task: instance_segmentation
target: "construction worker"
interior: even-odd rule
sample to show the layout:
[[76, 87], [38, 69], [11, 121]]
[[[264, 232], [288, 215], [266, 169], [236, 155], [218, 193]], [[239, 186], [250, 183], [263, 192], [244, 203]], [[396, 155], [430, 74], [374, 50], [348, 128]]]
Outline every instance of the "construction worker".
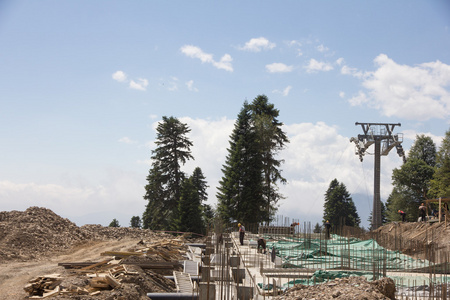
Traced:
[[290, 229], [290, 233], [291, 235], [295, 235], [295, 226], [297, 226], [300, 224], [297, 222], [293, 222], [292, 224], [291, 222]]
[[419, 207], [419, 215], [420, 217], [422, 222], [425, 222], [426, 220], [426, 208], [424, 204], [425, 203], [421, 203], [421, 205]]
[[402, 218], [402, 222], [405, 222], [406, 220], [406, 213], [400, 210], [398, 210], [398, 212], [401, 216]]
[[259, 254], [261, 252], [260, 248], [260, 246], [264, 254], [266, 254], [266, 243], [264, 239], [260, 237], [257, 242], [258, 244], [257, 249]]
[[325, 225], [326, 233], [326, 239], [329, 239], [330, 237], [331, 225], [329, 221], [330, 220], [327, 220], [324, 225]]
[[244, 244], [245, 228], [241, 223], [238, 224], [239, 230], [239, 237], [241, 246], [245, 245]]

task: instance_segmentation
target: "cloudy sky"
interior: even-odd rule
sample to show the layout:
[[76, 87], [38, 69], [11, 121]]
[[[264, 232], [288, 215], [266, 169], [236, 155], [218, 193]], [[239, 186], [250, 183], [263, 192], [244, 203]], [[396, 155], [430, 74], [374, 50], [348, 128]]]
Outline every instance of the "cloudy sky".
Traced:
[[[291, 142], [278, 158], [284, 159], [283, 173], [288, 183], [280, 188], [286, 198], [280, 204], [278, 215], [314, 223], [321, 221], [324, 194], [330, 182], [335, 178], [344, 183], [354, 198], [364, 226], [371, 209], [373, 189], [373, 155], [368, 155], [360, 162], [349, 139], [363, 132], [356, 122], [401, 123], [394, 132], [403, 134], [403, 147], [408, 151], [417, 134], [430, 135], [438, 146], [450, 125], [450, 8], [448, 1], [227, 1], [220, 3], [209, 1], [68, 1], [46, 0], [41, 1], [2, 0], [0, 6], [0, 211], [23, 210], [31, 206], [46, 207], [80, 225], [93, 223], [107, 225], [116, 217], [122, 226], [128, 226], [132, 216], [141, 216], [146, 204], [143, 198], [157, 124], [163, 116], [175, 116], [190, 127], [194, 159], [183, 167], [187, 174], [199, 165], [208, 179], [209, 204], [216, 204], [216, 190], [234, 122], [245, 100], [251, 102], [258, 94], [265, 94], [280, 112], [279, 118]], [[391, 174], [402, 162], [394, 150], [381, 160], [381, 196], [384, 201], [391, 191]]]

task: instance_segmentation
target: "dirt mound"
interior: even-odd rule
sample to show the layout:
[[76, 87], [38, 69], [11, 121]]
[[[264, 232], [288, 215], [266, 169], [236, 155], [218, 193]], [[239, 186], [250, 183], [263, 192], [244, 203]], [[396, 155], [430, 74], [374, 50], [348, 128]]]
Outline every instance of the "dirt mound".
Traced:
[[0, 261], [5, 261], [18, 260], [22, 261], [31, 260], [39, 260], [53, 253], [59, 253], [69, 249], [79, 244], [91, 241], [132, 239], [140, 239], [149, 241], [154, 240], [158, 240], [164, 237], [170, 238], [174, 236], [166, 234], [155, 233], [148, 230], [133, 228], [120, 227], [116, 228], [110, 227], [104, 227], [100, 225], [86, 225], [79, 227], [74, 223], [67, 219], [59, 216], [49, 209], [40, 207], [31, 207], [24, 211], [20, 211], [0, 212]]
[[412, 255], [422, 255], [421, 258], [430, 259], [429, 257], [424, 256], [426, 253], [425, 249], [433, 249], [433, 251], [448, 251], [450, 248], [450, 240], [448, 237], [450, 230], [450, 226], [443, 222], [426, 223], [422, 222], [392, 222], [381, 227], [370, 233], [371, 236], [376, 238], [380, 245], [391, 250], [398, 250], [405, 254]]
[[9, 260], [27, 260], [32, 259], [36, 260], [56, 250], [61, 251], [71, 248], [73, 245], [86, 239], [86, 235], [76, 224], [67, 219], [60, 217], [49, 209], [37, 207], [31, 207], [23, 212], [18, 211], [4, 212], [0, 212], [0, 258], [2, 261]]
[[395, 285], [393, 280], [389, 278], [383, 278], [377, 281], [369, 282], [363, 277], [350, 277], [348, 278], [341, 278], [321, 284], [312, 286], [298, 285], [288, 290], [281, 296], [275, 297], [274, 299], [281, 300], [310, 299], [323, 300], [334, 299], [366, 299], [368, 300], [395, 299]]

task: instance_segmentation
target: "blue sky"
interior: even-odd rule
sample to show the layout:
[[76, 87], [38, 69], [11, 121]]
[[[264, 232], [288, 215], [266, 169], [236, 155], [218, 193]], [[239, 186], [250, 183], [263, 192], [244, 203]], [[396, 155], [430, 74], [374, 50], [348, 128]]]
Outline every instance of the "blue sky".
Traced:
[[[349, 139], [363, 132], [356, 122], [402, 123], [394, 132], [403, 134], [405, 151], [409, 149], [417, 134], [431, 135], [438, 147], [450, 124], [450, 4], [446, 1], [230, 1], [220, 3], [209, 1], [3, 1], [0, 5], [0, 211], [23, 210], [31, 206], [43, 206], [81, 225], [88, 223], [107, 225], [115, 217], [122, 226], [128, 226], [132, 216], [141, 216], [146, 203], [143, 198], [157, 122], [164, 116], [175, 116], [191, 127], [192, 151], [195, 158], [183, 167], [188, 174], [197, 166], [201, 167], [208, 181], [209, 204], [216, 204], [216, 189], [234, 121], [245, 100], [252, 101], [258, 94], [265, 94], [280, 112], [279, 119], [292, 142], [279, 155], [284, 160], [283, 173], [289, 184], [280, 188], [286, 198], [280, 204], [279, 215], [313, 223], [321, 221], [324, 194], [330, 182], [335, 178], [344, 183], [353, 196], [364, 225], [371, 208], [373, 188], [373, 157], [368, 155], [360, 162]], [[381, 195], [384, 201], [391, 191], [391, 169], [401, 166], [401, 160], [394, 151], [382, 158]]]

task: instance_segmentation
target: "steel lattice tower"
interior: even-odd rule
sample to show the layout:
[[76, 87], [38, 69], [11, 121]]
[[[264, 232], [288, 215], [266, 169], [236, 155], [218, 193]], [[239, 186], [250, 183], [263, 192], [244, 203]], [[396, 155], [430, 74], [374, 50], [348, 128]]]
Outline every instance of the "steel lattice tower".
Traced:
[[403, 138], [402, 134], [393, 135], [394, 126], [401, 126], [400, 122], [396, 124], [380, 123], [362, 123], [356, 122], [355, 125], [361, 125], [362, 129], [364, 133], [350, 139], [350, 142], [354, 142], [356, 146], [356, 155], [359, 155], [360, 161], [362, 162], [367, 149], [373, 144], [375, 149], [374, 158], [374, 191], [372, 217], [372, 230], [376, 229], [382, 225], [381, 212], [380, 185], [381, 155], [387, 156], [391, 149], [396, 147], [398, 155], [403, 158], [403, 162], [407, 161], [402, 147]]

